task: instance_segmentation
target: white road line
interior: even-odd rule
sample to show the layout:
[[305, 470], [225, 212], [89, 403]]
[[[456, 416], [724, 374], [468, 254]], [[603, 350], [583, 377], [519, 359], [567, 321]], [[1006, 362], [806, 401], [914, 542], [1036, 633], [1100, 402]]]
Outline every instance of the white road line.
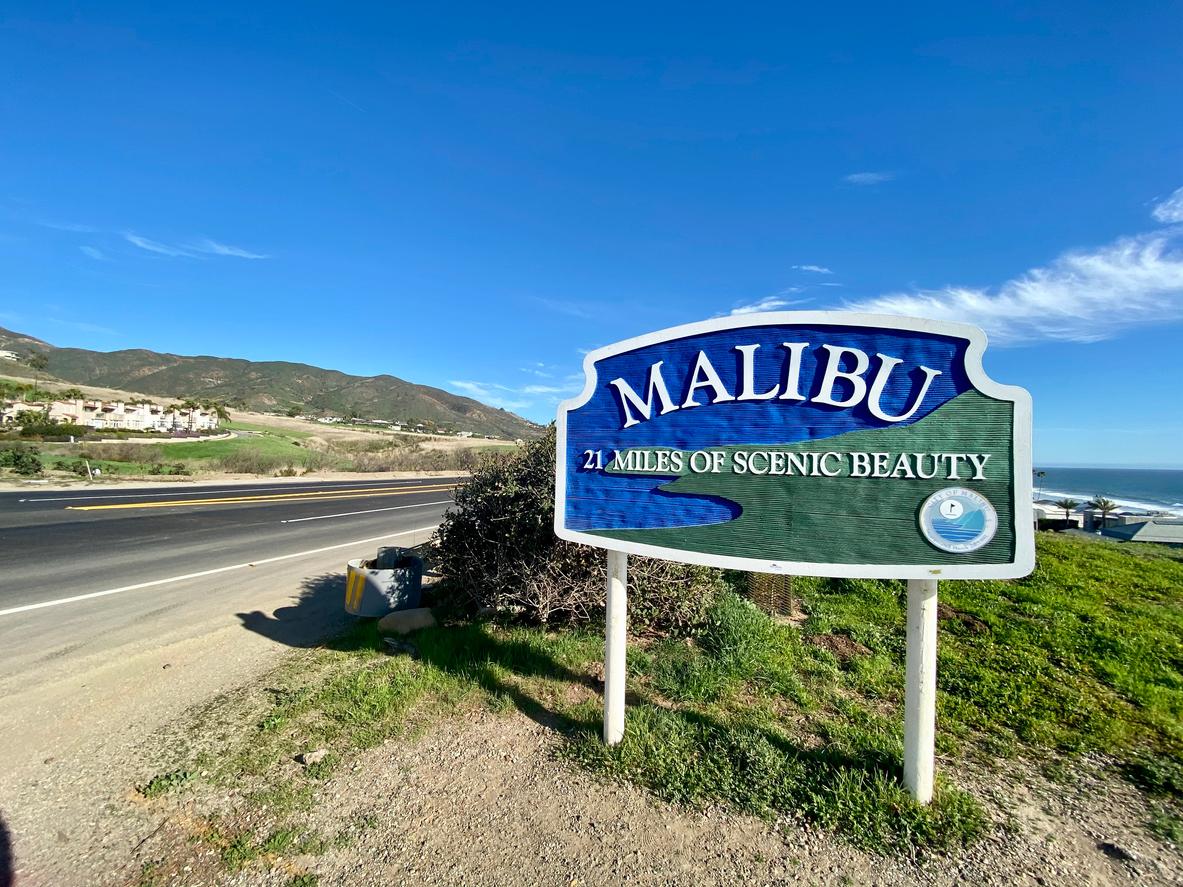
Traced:
[[19, 606], [0, 610], [0, 617], [86, 600], [223, 573], [234, 570], [258, 566], [324, 552], [436, 529], [437, 525], [432, 525], [377, 536], [300, 552], [161, 579], [53, 600]]
[[248, 485], [228, 488], [173, 488], [168, 492], [61, 497], [47, 498], [23, 498], [16, 501], [23, 503], [29, 502], [33, 503], [86, 500], [144, 498], [174, 496], [183, 491], [195, 495], [209, 495], [239, 492], [298, 490], [308, 490], [346, 488], [362, 485], [384, 484], [399, 485], [435, 480], [450, 480], [454, 478], [439, 478], [425, 477], [391, 480], [359, 481], [337, 484], [291, 485], [268, 487], [256, 487]]
[[296, 519], [281, 520], [280, 524], [286, 524], [366, 514], [437, 505], [452, 504], [452, 499], [434, 502], [422, 503], [343, 513], [307, 517]]

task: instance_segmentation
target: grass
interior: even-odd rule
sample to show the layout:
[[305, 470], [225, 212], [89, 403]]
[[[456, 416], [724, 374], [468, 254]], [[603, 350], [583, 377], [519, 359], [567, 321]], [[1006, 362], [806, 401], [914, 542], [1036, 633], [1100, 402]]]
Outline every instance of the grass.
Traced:
[[[560, 731], [565, 755], [574, 763], [688, 806], [718, 804], [766, 818], [790, 817], [823, 826], [855, 846], [878, 853], [908, 856], [969, 845], [989, 827], [989, 813], [970, 795], [939, 775], [933, 805], [917, 806], [901, 786], [904, 583], [869, 580], [797, 579], [794, 588], [809, 618], [800, 629], [776, 622], [733, 593], [723, 594], [713, 605], [707, 625], [693, 638], [634, 643], [629, 652], [629, 706], [625, 741], [611, 749], [600, 742], [601, 688], [593, 677], [603, 654], [598, 629], [556, 632], [486, 623], [444, 625], [414, 635], [420, 659], [383, 654], [374, 622], [366, 621], [327, 646], [299, 654], [274, 680], [258, 719], [212, 777], [223, 785], [263, 785], [248, 802], [281, 819], [273, 833], [218, 843], [226, 864], [242, 865], [292, 848], [291, 824], [316, 801], [318, 786], [345, 760], [392, 737], [410, 737], [436, 720], [481, 708], [494, 712], [520, 710]], [[1020, 756], [1068, 779], [1086, 752], [1103, 752], [1121, 774], [1148, 793], [1148, 828], [1176, 843], [1183, 833], [1183, 607], [1183, 552], [1040, 534], [1036, 573], [1022, 581], [944, 582], [938, 677], [938, 752], [955, 760], [976, 759], [995, 767], [999, 758]], [[863, 646], [842, 660], [811, 637], [843, 635]], [[290, 761], [297, 753], [320, 747], [331, 751], [321, 764], [295, 772]], [[347, 830], [315, 847], [346, 846], [356, 830]], [[159, 791], [173, 790], [166, 774]]]
[[236, 438], [217, 440], [189, 440], [150, 444], [101, 442], [76, 444], [52, 443], [40, 445], [45, 469], [71, 472], [78, 459], [89, 458], [92, 468], [100, 468], [105, 477], [175, 475], [194, 475], [213, 470], [264, 476], [294, 476], [312, 471], [468, 470], [484, 451], [504, 450], [504, 446], [426, 449], [417, 435], [374, 434], [373, 439], [340, 439], [312, 442], [312, 432], [269, 427], [262, 424], [234, 421], [224, 424], [226, 429], [242, 433]]
[[262, 435], [269, 435], [297, 440], [302, 440], [313, 436], [312, 432], [258, 423], [254, 423], [236, 420], [220, 423], [223, 430], [249, 432]]
[[150, 781], [137, 789], [146, 798], [156, 798], [175, 791], [183, 787], [192, 780], [194, 774], [187, 770], [175, 770], [170, 772], [153, 777]]

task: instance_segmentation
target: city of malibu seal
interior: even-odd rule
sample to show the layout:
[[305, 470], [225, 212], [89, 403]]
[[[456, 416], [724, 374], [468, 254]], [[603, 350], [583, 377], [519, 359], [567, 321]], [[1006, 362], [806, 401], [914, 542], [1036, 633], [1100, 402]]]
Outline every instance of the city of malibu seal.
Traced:
[[937, 548], [950, 553], [968, 553], [976, 550], [987, 544], [994, 536], [998, 527], [997, 513], [988, 500], [977, 492], [961, 487], [949, 487], [938, 491], [927, 498], [920, 509], [919, 524], [924, 537]]

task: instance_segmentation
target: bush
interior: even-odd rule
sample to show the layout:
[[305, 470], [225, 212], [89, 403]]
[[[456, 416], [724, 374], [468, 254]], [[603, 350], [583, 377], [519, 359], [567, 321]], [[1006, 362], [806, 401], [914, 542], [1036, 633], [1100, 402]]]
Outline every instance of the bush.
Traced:
[[157, 445], [125, 442], [126, 443], [88, 443], [79, 448], [78, 453], [82, 458], [97, 461], [119, 462], [141, 464], [155, 464], [163, 462], [164, 452], [161, 446]]
[[20, 431], [20, 437], [33, 437], [65, 440], [71, 437], [81, 438], [94, 430], [88, 426], [55, 422], [43, 417], [36, 420], [23, 422]]
[[170, 476], [179, 475], [188, 475], [190, 472], [186, 464], [182, 462], [174, 463], [154, 463], [149, 466], [148, 473], [152, 475]]
[[85, 460], [81, 459], [74, 459], [60, 462], [56, 465], [59, 470], [71, 472], [81, 477], [89, 477], [90, 475]]
[[0, 449], [0, 467], [10, 468], [17, 474], [25, 476], [35, 476], [41, 474], [43, 467], [38, 451], [34, 447], [17, 446]]
[[[440, 595], [466, 612], [482, 612], [536, 624], [585, 622], [603, 618], [606, 554], [600, 549], [559, 540], [553, 532], [555, 467], [555, 433], [552, 427], [545, 436], [509, 453], [484, 456], [468, 483], [456, 490], [454, 507], [448, 511], [437, 533], [440, 567], [448, 580]], [[685, 634], [703, 624], [716, 594], [725, 587], [720, 570], [634, 556], [629, 559], [629, 613], [631, 628], [645, 632]]]
[[261, 475], [274, 475], [279, 471], [289, 468], [297, 469], [302, 468], [314, 469], [329, 466], [332, 461], [328, 456], [320, 452], [310, 451], [295, 458], [290, 454], [273, 454], [246, 447], [241, 447], [214, 460], [216, 466], [225, 472]]

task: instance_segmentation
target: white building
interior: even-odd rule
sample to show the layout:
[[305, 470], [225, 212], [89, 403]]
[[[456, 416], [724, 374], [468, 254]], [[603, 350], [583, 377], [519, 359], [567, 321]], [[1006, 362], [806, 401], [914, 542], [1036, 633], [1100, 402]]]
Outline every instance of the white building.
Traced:
[[20, 358], [17, 353], [9, 350], [4, 350], [0, 349], [0, 359], [14, 361], [18, 361]]
[[54, 422], [88, 426], [97, 429], [166, 432], [188, 431], [193, 432], [214, 430], [218, 427], [219, 417], [215, 411], [202, 408], [185, 409], [181, 408], [169, 409], [153, 403], [128, 404], [122, 401], [109, 402], [91, 399], [77, 399], [37, 403], [0, 401], [0, 424], [15, 423], [18, 415], [25, 411], [45, 414]]

